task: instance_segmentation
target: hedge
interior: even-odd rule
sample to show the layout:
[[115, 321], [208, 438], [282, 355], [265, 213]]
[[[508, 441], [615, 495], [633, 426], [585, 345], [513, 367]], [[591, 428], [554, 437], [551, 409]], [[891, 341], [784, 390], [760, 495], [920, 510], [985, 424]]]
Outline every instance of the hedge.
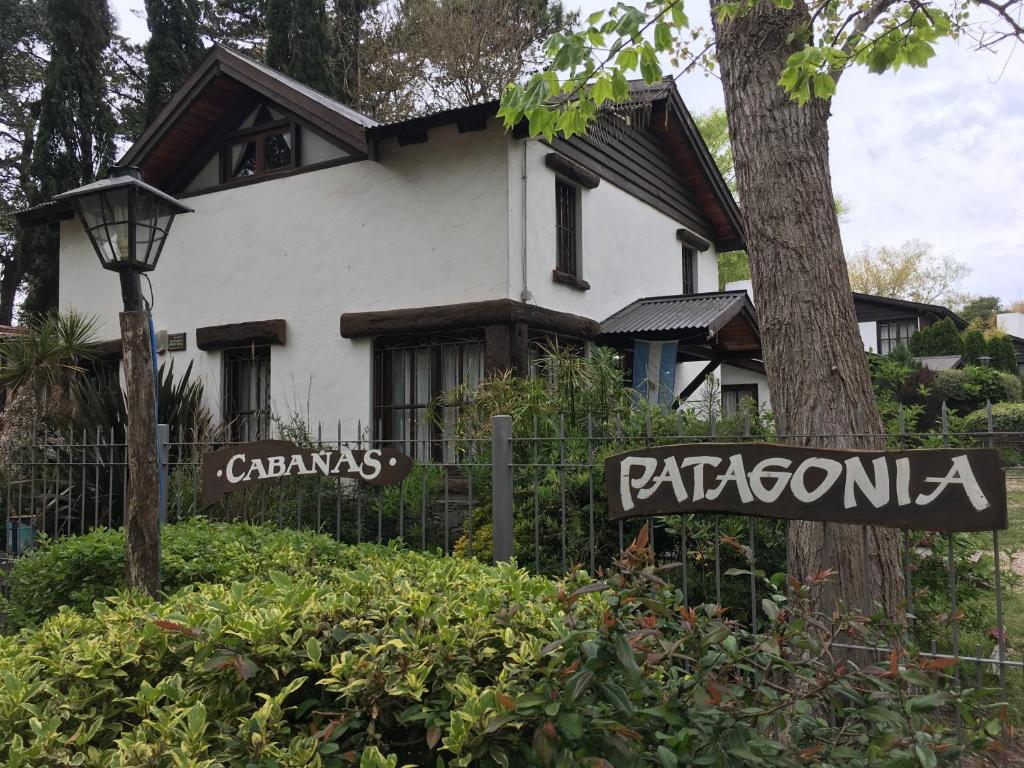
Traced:
[[[992, 432], [1014, 432], [1021, 433], [1020, 441], [1024, 443], [1024, 403], [997, 403], [992, 406]], [[989, 432], [988, 412], [984, 407], [965, 416], [961, 423], [961, 430], [968, 432]]]
[[1019, 376], [990, 368], [972, 366], [963, 369], [942, 371], [937, 374], [934, 383], [936, 394], [942, 399], [946, 400], [949, 407], [963, 413], [968, 413], [984, 406], [987, 400], [993, 403], [1004, 402], [1016, 402], [1024, 399], [1024, 384]]
[[[279, 530], [266, 526], [239, 524], [226, 525], [197, 518], [164, 527], [162, 538], [162, 590], [168, 594], [190, 584], [206, 582], [226, 582], [264, 575], [273, 568], [287, 574], [325, 573], [334, 567], [353, 564], [360, 556], [327, 536], [292, 530]], [[93, 602], [112, 594], [124, 586], [125, 536], [123, 530], [100, 529], [83, 536], [43, 541], [40, 547], [19, 559], [6, 579], [10, 587], [10, 599], [3, 608], [8, 626], [15, 628], [33, 625], [54, 614], [60, 606], [69, 606], [82, 611], [90, 610]]]
[[[247, 582], [187, 586], [160, 604], [121, 593], [84, 614], [65, 609], [36, 627], [0, 640], [0, 764], [14, 768], [36, 765], [258, 767], [511, 766], [794, 766], [812, 762], [846, 766], [955, 764], [968, 750], [986, 748], [1000, 731], [997, 718], [974, 719], [967, 689], [958, 693], [942, 663], [895, 651], [879, 668], [837, 663], [830, 640], [814, 630], [804, 602], [812, 587], [799, 587], [792, 601], [764, 587], [765, 635], [749, 635], [712, 607], [690, 609], [650, 564], [651, 551], [635, 546], [602, 583], [578, 575], [559, 582], [531, 576], [509, 564], [494, 568], [470, 560], [365, 547], [346, 548], [354, 564], [315, 577], [272, 570]], [[855, 641], [870, 642], [870, 622], [839, 619]], [[953, 738], [951, 708], [962, 711], [965, 743]]]

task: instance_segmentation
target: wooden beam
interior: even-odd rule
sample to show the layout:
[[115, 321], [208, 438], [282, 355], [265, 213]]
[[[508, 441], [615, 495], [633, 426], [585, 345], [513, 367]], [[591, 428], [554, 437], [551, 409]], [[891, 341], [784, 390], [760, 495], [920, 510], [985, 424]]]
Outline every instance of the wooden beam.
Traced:
[[555, 152], [545, 154], [545, 163], [548, 168], [560, 174], [575, 183], [588, 189], [596, 188], [600, 182], [600, 178], [597, 174], [570, 160], [563, 155]]
[[676, 403], [684, 401], [697, 390], [709, 374], [719, 367], [721, 361], [715, 360], [711, 360], [701, 371], [676, 397]]
[[486, 130], [487, 124], [487, 117], [483, 115], [469, 116], [456, 120], [457, 129], [459, 133], [465, 133]]
[[485, 328], [496, 325], [522, 324], [534, 329], [551, 331], [588, 340], [595, 339], [600, 332], [600, 324], [589, 318], [539, 307], [508, 299], [404, 309], [341, 314], [340, 333], [344, 338], [361, 338], [379, 336], [440, 332], [471, 328]]
[[210, 351], [251, 344], [275, 344], [282, 345], [286, 343], [286, 321], [282, 319], [271, 319], [273, 320], [248, 321], [237, 323], [196, 328], [196, 346], [201, 350]]

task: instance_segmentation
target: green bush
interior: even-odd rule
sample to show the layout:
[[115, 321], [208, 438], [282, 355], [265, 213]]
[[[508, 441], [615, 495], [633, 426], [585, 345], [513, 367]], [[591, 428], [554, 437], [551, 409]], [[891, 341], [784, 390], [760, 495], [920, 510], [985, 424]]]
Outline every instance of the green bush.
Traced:
[[924, 328], [914, 333], [909, 340], [908, 349], [915, 356], [959, 355], [963, 353], [963, 347], [959, 331], [951, 318], [947, 317]]
[[[997, 403], [992, 406], [992, 431], [999, 432], [1013, 432], [1024, 433], [1024, 403]], [[989, 432], [988, 414], [987, 409], [983, 408], [972, 412], [963, 418], [960, 423], [961, 431], [972, 432]], [[1024, 442], [1024, 438], [1020, 439]]]
[[986, 402], [1016, 402], [1024, 399], [1024, 385], [1019, 377], [993, 368], [971, 366], [960, 370], [940, 371], [936, 377], [934, 385], [937, 395], [946, 401], [949, 407], [961, 413], [966, 413], [984, 407]]
[[[353, 563], [351, 551], [339, 545], [327, 536], [255, 525], [212, 523], [200, 517], [164, 527], [162, 538], [162, 588], [168, 594], [186, 585], [202, 582], [224, 582], [258, 576], [273, 568], [289, 574], [322, 573], [333, 567]], [[94, 602], [114, 593], [124, 585], [125, 537], [123, 530], [105, 530], [43, 543], [39, 548], [18, 559], [7, 579], [10, 589], [10, 598], [6, 608], [7, 625], [15, 628], [36, 624], [66, 605], [81, 611], [88, 611]]]
[[[36, 765], [333, 767], [456, 766], [795, 766], [810, 763], [851, 766], [956, 764], [966, 751], [952, 734], [952, 709], [961, 711], [965, 744], [983, 749], [999, 731], [999, 720], [974, 719], [969, 689], [959, 692], [939, 663], [902, 651], [867, 669], [837, 663], [832, 637], [819, 635], [804, 606], [811, 587], [799, 587], [792, 602], [777, 593], [765, 598], [769, 634], [750, 636], [711, 607], [687, 608], [651, 565], [651, 551], [635, 547], [602, 584], [577, 576], [561, 582], [532, 577], [508, 564], [494, 569], [466, 559], [404, 554], [366, 546], [353, 549], [363, 564], [322, 577], [291, 577], [274, 570], [246, 583], [201, 585], [180, 591], [161, 604], [121, 594], [85, 615], [66, 610], [17, 636], [0, 638], [0, 764], [13, 768]], [[872, 642], [870, 621], [840, 619], [840, 629], [858, 642]]]

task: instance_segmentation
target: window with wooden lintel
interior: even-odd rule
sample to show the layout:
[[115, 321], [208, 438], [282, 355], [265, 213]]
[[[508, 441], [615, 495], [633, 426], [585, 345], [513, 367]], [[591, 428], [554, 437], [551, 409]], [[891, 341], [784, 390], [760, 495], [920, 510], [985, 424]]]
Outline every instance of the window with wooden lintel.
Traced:
[[257, 111], [252, 125], [228, 135], [221, 150], [221, 183], [290, 170], [299, 165], [299, 126], [292, 119], [285, 117], [275, 119], [274, 115], [266, 105], [261, 105]]
[[242, 442], [265, 439], [270, 436], [271, 411], [270, 402], [270, 374], [271, 354], [270, 345], [253, 345], [245, 347], [226, 349], [222, 352], [223, 395], [222, 408], [227, 437], [230, 442]]
[[881, 322], [877, 323], [878, 333], [878, 354], [887, 355], [899, 347], [907, 347], [911, 336], [919, 329], [916, 319], [908, 319], [888, 322]]
[[721, 385], [722, 410], [724, 416], [730, 416], [739, 412], [744, 401], [751, 400], [755, 407], [758, 403], [758, 388], [756, 384], [733, 384], [733, 385]]
[[445, 437], [453, 434], [458, 406], [445, 406], [441, 397], [461, 388], [471, 392], [483, 377], [485, 348], [483, 334], [475, 330], [460, 334], [396, 338], [380, 338], [375, 341], [374, 389], [375, 413], [374, 435], [418, 460], [447, 460], [452, 458], [450, 446], [446, 444]]

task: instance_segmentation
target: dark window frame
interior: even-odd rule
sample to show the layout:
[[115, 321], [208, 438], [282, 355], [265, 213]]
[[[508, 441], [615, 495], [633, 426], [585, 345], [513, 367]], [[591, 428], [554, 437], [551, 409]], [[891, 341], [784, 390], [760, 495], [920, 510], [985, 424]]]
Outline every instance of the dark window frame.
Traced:
[[[485, 340], [483, 329], [468, 329], [462, 332], [375, 338], [373, 348], [373, 419], [372, 434], [379, 443], [391, 445], [420, 460], [442, 461], [448, 459], [442, 426], [446, 420], [445, 407], [439, 405], [439, 399], [444, 393], [444, 376], [445, 350], [455, 348], [458, 355], [456, 370], [456, 387], [466, 384], [467, 349], [476, 346], [478, 380], [484, 377]], [[405, 403], [394, 403], [395, 353], [403, 356], [409, 368]], [[426, 401], [419, 400], [420, 383], [417, 356], [422, 350], [427, 356], [428, 380]], [[398, 413], [407, 413], [407, 420], [403, 420], [403, 435], [395, 432], [393, 418]], [[426, 438], [420, 438], [419, 429], [425, 418], [428, 424]], [[421, 456], [420, 445], [427, 442], [427, 456]]]
[[[759, 388], [757, 383], [746, 383], [744, 384], [735, 384], [721, 385], [721, 390], [722, 410], [723, 416], [730, 416], [737, 412], [740, 405], [745, 397], [749, 397], [755, 404], [759, 404]], [[736, 394], [735, 409], [731, 411], [727, 411], [726, 406], [726, 393], [731, 394]]]
[[557, 175], [555, 181], [555, 273], [582, 281], [582, 197], [579, 185]]
[[[876, 350], [879, 355], [886, 356], [900, 346], [907, 347], [911, 336], [920, 329], [920, 324], [917, 318], [899, 318], [885, 321], [876, 321]], [[888, 334], [884, 341], [890, 346], [883, 352], [883, 328], [889, 329], [896, 328], [896, 335]], [[909, 334], [903, 339], [898, 331], [901, 326], [912, 326]]]
[[697, 251], [685, 245], [682, 248], [682, 282], [681, 291], [682, 295], [691, 295], [697, 293]]
[[[271, 416], [271, 370], [272, 353], [270, 344], [252, 344], [244, 346], [225, 348], [221, 353], [221, 407], [226, 439], [231, 443], [266, 439], [270, 438]], [[242, 381], [242, 366], [252, 363], [253, 369], [248, 375], [256, 377], [256, 391], [255, 406], [243, 410], [238, 406], [241, 399], [239, 387]], [[262, 370], [260, 364], [266, 362]]]
[[[266, 105], [261, 105], [258, 110], [255, 124], [250, 127], [231, 132], [224, 137], [219, 152], [219, 185], [229, 185], [255, 179], [259, 179], [292, 173], [300, 167], [300, 124], [290, 116], [273, 120]], [[269, 137], [287, 134], [290, 139], [290, 156], [288, 164], [267, 169], [266, 160], [266, 141]], [[253, 141], [255, 150], [255, 168], [253, 173], [246, 176], [233, 176], [231, 153], [233, 147], [247, 144]]]

